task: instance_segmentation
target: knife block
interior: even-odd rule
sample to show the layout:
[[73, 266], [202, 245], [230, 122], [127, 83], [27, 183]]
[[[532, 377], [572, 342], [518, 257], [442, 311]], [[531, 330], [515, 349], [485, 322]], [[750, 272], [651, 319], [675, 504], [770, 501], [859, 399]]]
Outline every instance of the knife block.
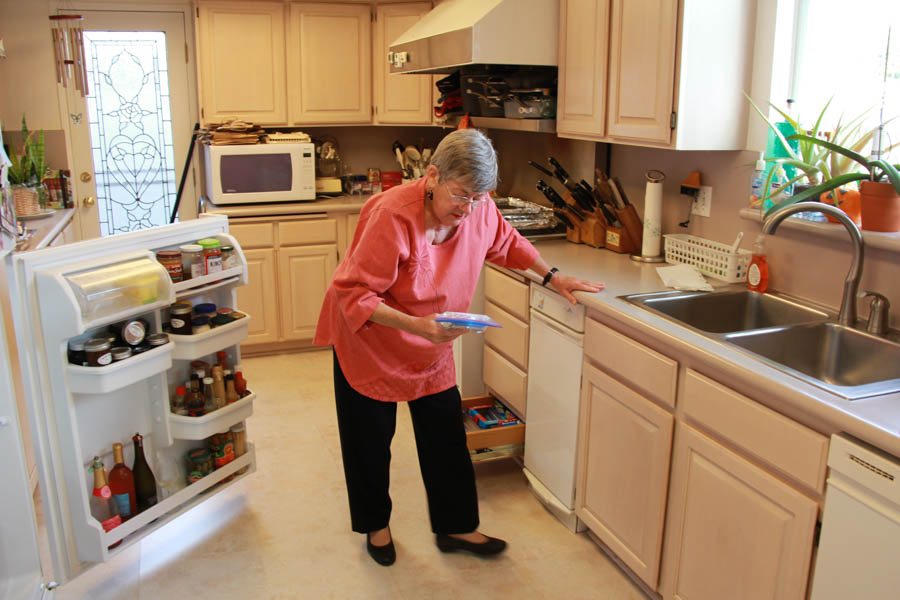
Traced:
[[[595, 247], [600, 248], [604, 247], [606, 238], [606, 226], [605, 221], [597, 216], [582, 209], [583, 212], [586, 212], [584, 221], [580, 221], [573, 215], [571, 218], [576, 227], [572, 229], [567, 229], [567, 241], [574, 243], [583, 243]], [[569, 191], [562, 196], [567, 204], [580, 208]]]
[[617, 253], [633, 253], [637, 248], [631, 241], [630, 235], [625, 227], [618, 227], [608, 226], [605, 232], [605, 247]]
[[642, 246], [643, 236], [643, 225], [633, 205], [629, 204], [621, 209], [615, 209], [616, 216], [623, 225], [626, 234], [629, 239], [629, 244], [631, 248], [628, 252], [637, 251]]

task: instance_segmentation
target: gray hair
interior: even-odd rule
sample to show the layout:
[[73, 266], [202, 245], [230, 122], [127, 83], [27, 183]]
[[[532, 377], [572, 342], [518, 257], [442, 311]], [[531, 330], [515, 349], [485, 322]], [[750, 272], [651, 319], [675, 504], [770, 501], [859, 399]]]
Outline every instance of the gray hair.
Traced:
[[498, 173], [497, 154], [489, 138], [477, 129], [465, 129], [454, 131], [444, 137], [438, 145], [431, 159], [431, 164], [436, 166], [440, 174], [440, 181], [453, 180], [466, 187], [469, 192], [478, 194], [493, 190], [497, 187]]

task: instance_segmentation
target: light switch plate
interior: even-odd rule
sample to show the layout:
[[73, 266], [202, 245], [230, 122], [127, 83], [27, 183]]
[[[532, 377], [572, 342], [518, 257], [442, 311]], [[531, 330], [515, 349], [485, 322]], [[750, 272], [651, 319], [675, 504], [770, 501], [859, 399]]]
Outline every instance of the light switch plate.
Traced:
[[712, 186], [701, 185], [698, 194], [692, 203], [691, 214], [694, 215], [706, 217], [710, 217], [711, 211]]

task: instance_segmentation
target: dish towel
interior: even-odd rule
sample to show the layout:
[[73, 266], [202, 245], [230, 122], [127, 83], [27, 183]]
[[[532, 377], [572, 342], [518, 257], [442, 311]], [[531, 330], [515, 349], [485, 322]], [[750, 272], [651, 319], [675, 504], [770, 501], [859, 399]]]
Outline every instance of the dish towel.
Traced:
[[677, 290], [692, 291], [713, 291], [713, 287], [707, 282], [699, 270], [693, 265], [682, 264], [674, 265], [656, 268], [657, 272], [666, 286]]

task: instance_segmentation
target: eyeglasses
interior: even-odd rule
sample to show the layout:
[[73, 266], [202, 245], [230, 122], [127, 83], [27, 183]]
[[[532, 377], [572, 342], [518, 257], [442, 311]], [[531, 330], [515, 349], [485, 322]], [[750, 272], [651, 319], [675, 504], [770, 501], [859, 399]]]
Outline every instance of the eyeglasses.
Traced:
[[448, 186], [448, 194], [451, 200], [458, 206], [466, 206], [477, 207], [480, 203], [484, 201], [487, 195], [486, 193], [474, 194], [472, 196], [456, 195], [451, 192]]

